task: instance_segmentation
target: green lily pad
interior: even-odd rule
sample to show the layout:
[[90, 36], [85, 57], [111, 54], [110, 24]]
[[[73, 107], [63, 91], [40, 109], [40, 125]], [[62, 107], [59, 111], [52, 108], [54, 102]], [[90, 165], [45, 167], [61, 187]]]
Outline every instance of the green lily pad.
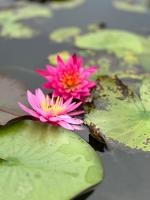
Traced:
[[64, 1], [60, 1], [56, 2], [58, 1], [51, 2], [51, 6], [52, 8], [57, 10], [62, 9], [73, 9], [78, 7], [82, 5], [85, 1], [86, 0], [68, 0]]
[[28, 5], [13, 9], [1, 11], [0, 14], [0, 27], [1, 25], [0, 35], [1, 37], [18, 38], [30, 38], [35, 34], [37, 34], [37, 31], [34, 30], [21, 22], [21, 20], [31, 19], [37, 17], [51, 17], [52, 15], [50, 8], [48, 8], [36, 5], [33, 4], [33, 5], [28, 6]]
[[18, 121], [17, 123], [11, 124], [0, 129], [0, 177], [1, 175], [0, 184], [0, 199], [11, 200], [51, 200], [62, 200], [71, 199], [80, 193], [99, 183], [102, 179], [103, 173], [101, 162], [92, 147], [77, 135], [71, 132], [61, 128], [43, 124], [39, 122], [27, 121]]
[[[138, 66], [142, 66], [143, 70], [147, 72], [149, 72], [150, 70], [148, 66], [150, 65], [150, 42], [148, 38], [144, 38], [144, 37], [133, 33], [119, 30], [99, 30], [101, 31], [97, 31], [94, 33], [89, 33], [79, 36], [78, 35], [75, 39], [75, 45], [80, 48], [93, 50], [99, 52], [103, 52], [103, 51], [107, 52], [108, 55], [114, 54], [118, 60], [119, 64], [118, 63], [117, 67], [120, 68], [123, 66], [131, 66], [133, 67]], [[146, 64], [144, 61], [146, 58]]]
[[144, 38], [135, 34], [123, 31], [113, 30], [102, 30], [94, 33], [90, 33], [80, 36], [79, 35], [76, 39], [76, 43], [75, 44], [79, 47], [83, 48], [87, 48], [95, 50], [107, 50], [120, 56], [125, 53], [129, 51], [139, 54], [143, 52], [144, 50], [143, 44], [142, 43], [144, 39]]
[[148, 0], [137, 0], [139, 1], [134, 0], [128, 1], [130, 0], [113, 0], [113, 3], [114, 7], [120, 10], [128, 11], [133, 12], [135, 12], [144, 13], [148, 11], [148, 2], [149, 4]]
[[89, 114], [87, 114], [85, 120], [88, 125], [92, 122], [97, 126], [108, 139], [114, 140], [119, 142], [129, 147], [137, 149], [141, 149], [145, 151], [150, 151], [150, 119], [150, 90], [149, 92], [150, 84], [150, 80], [148, 79], [144, 80], [140, 89], [140, 97], [134, 94], [124, 85], [120, 82], [117, 84], [113, 84], [112, 82], [108, 83], [108, 79], [103, 81], [99, 79], [97, 88], [95, 94], [95, 108], [91, 110]]
[[54, 41], [59, 43], [63, 42], [68, 41], [73, 37], [74, 37], [80, 34], [80, 29], [77, 27], [63, 27], [65, 28], [60, 28], [51, 33], [49, 37], [50, 37], [50, 39]]
[[68, 51], [60, 51], [62, 52], [58, 52], [54, 54], [50, 54], [48, 57], [49, 62], [53, 65], [57, 65], [57, 56], [60, 55], [64, 61], [65, 62], [68, 60], [71, 55]]
[[[97, 66], [97, 70], [95, 74], [91, 77], [92, 79], [92, 80], [96, 81], [99, 76], [105, 76], [103, 75], [112, 76], [116, 75], [121, 79], [126, 80], [130, 80], [126, 82], [128, 83], [141, 82], [141, 81], [143, 77], [144, 76], [149, 74], [141, 67], [143, 66], [136, 65], [138, 66], [134, 66], [133, 63], [131, 65], [132, 59], [131, 57], [128, 57], [128, 65], [127, 63], [127, 59], [123, 61], [122, 59], [118, 59], [114, 54], [105, 52], [106, 51], [97, 51], [89, 50], [89, 52], [86, 50], [82, 51], [84, 50], [78, 52], [79, 55], [83, 56], [84, 60], [84, 66], [86, 67], [93, 66]], [[149, 69], [150, 68], [147, 68], [147, 72]], [[150, 59], [147, 57], [149, 60], [150, 62]]]
[[99, 24], [95, 23], [90, 23], [92, 24], [87, 25], [87, 29], [92, 32], [94, 32], [100, 30]]

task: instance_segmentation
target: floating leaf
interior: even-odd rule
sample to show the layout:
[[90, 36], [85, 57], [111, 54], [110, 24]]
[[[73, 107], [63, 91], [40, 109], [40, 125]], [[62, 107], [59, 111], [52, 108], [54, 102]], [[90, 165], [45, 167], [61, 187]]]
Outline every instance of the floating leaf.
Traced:
[[7, 23], [5, 26], [5, 28], [3, 28], [0, 34], [0, 36], [4, 37], [7, 36], [7, 37], [20, 38], [24, 37], [29, 38], [33, 36], [34, 31], [28, 27], [24, 25], [17, 23]]
[[17, 103], [18, 101], [25, 102], [26, 98], [26, 88], [21, 82], [14, 80], [16, 79], [11, 79], [7, 77], [0, 75], [0, 92], [1, 96], [0, 101], [0, 125], [2, 125], [6, 123], [10, 120], [16, 118], [16, 117], [24, 115], [24, 111], [23, 113], [20, 108], [19, 108]]
[[[141, 82], [143, 78], [144, 77], [149, 75], [148, 73], [144, 71], [142, 67], [138, 65], [139, 66], [129, 66], [121, 59], [119, 59], [113, 54], [108, 53], [104, 51], [98, 51], [88, 50], [90, 51], [85, 50], [81, 50], [77, 52], [79, 53], [78, 54], [82, 56], [84, 60], [84, 66], [87, 67], [91, 66], [95, 66], [97, 67], [97, 71], [96, 72], [91, 78], [91, 80], [96, 81], [99, 76], [116, 76], [116, 75], [133, 89], [136, 89]], [[148, 71], [150, 68], [147, 68]]]
[[[121, 59], [119, 66], [121, 67], [121, 61], [123, 61], [123, 66], [142, 66], [146, 71], [150, 71], [149, 67], [148, 69], [148, 64], [150, 64], [150, 43], [149, 39], [147, 39], [139, 35], [132, 33], [124, 31], [116, 30], [102, 30], [94, 33], [88, 33], [84, 35], [78, 36], [76, 37], [75, 41], [75, 45], [80, 48], [87, 49], [89, 49], [97, 51], [105, 51], [109, 54], [113, 54], [119, 59]], [[145, 64], [144, 61], [145, 57], [147, 61]], [[144, 60], [143, 58], [144, 55]]]
[[71, 55], [70, 54], [68, 51], [60, 51], [62, 52], [58, 52], [55, 54], [50, 54], [48, 58], [49, 62], [53, 65], [57, 65], [57, 55], [60, 55], [65, 62], [66, 62]]
[[89, 31], [93, 31], [94, 32], [99, 30], [100, 28], [98, 24], [96, 23], [91, 23], [93, 24], [89, 24], [87, 27], [87, 28]]
[[60, 9], [72, 9], [78, 7], [84, 3], [86, 1], [84, 0], [67, 0], [65, 1], [51, 2], [51, 6], [52, 8], [57, 10]]
[[95, 102], [95, 108], [88, 113], [85, 120], [87, 124], [94, 123], [102, 132], [107, 138], [112, 139], [132, 148], [141, 149], [145, 151], [150, 151], [150, 141], [149, 143], [150, 133], [150, 92], [149, 93], [150, 80], [146, 79], [143, 83], [140, 90], [140, 98], [139, 98], [129, 91], [128, 92], [127, 87], [121, 87], [121, 91], [118, 87], [121, 81], [118, 86], [111, 86], [113, 83], [107, 84], [108, 80], [101, 82], [101, 78], [99, 81], [98, 87], [96, 91]]
[[50, 39], [54, 41], [59, 43], [67, 41], [73, 37], [79, 35], [80, 33], [80, 29], [77, 27], [66, 27], [64, 28], [60, 28], [56, 30], [50, 34]]
[[150, 97], [149, 99], [150, 95], [150, 80], [149, 79], [145, 79], [143, 82], [143, 83], [140, 89], [141, 99], [142, 102], [145, 109], [145, 110], [150, 112]]
[[16, 17], [18, 20], [31, 19], [29, 18], [40, 17], [52, 17], [52, 12], [50, 8], [49, 7], [45, 7], [41, 5], [32, 4], [28, 4], [30, 5], [27, 5], [18, 9], [15, 11], [17, 15]]
[[35, 33], [36, 32], [29, 27], [23, 24], [20, 20], [31, 19], [31, 18], [40, 17], [51, 17], [52, 15], [50, 8], [48, 8], [32, 4], [29, 6], [27, 5], [25, 6], [9, 10], [3, 11], [0, 12], [0, 23], [1, 27], [0, 36], [4, 37], [17, 38], [28, 38], [32, 37]]
[[0, 199], [11, 200], [63, 200], [71, 199], [86, 190], [97, 184], [102, 180], [103, 172], [101, 163], [97, 155], [90, 145], [85, 142], [85, 141], [75, 134], [64, 129], [31, 121], [20, 121], [0, 129], [0, 176], [1, 174], [0, 183]]
[[144, 51], [144, 47], [142, 43], [144, 39], [144, 38], [135, 34], [123, 31], [111, 30], [102, 30], [94, 33], [90, 33], [80, 36], [79, 35], [76, 39], [76, 45], [79, 47], [83, 48], [87, 48], [95, 50], [107, 50], [121, 56], [123, 54], [129, 51], [138, 54], [142, 53]]
[[126, 0], [113, 0], [113, 4], [115, 8], [122, 10], [136, 12], [143, 13], [148, 11], [148, 0], [137, 0], [139, 1], [135, 0], [130, 1]]

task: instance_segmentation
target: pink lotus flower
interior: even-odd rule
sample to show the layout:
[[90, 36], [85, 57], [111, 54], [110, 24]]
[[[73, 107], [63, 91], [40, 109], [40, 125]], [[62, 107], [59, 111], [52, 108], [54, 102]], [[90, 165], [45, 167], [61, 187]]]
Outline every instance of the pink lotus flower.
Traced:
[[63, 99], [59, 97], [58, 96], [55, 100], [54, 97], [50, 98], [47, 94], [46, 97], [40, 89], [36, 89], [35, 91], [35, 95], [33, 94], [29, 91], [27, 91], [27, 97], [28, 101], [32, 108], [32, 109], [29, 108], [25, 106], [21, 103], [19, 101], [19, 105], [21, 109], [28, 113], [32, 116], [39, 119], [42, 122], [51, 124], [55, 126], [61, 126], [67, 129], [72, 130], [78, 130], [82, 129], [80, 125], [84, 122], [83, 121], [72, 117], [73, 116], [83, 113], [85, 111], [73, 111], [81, 105], [81, 102], [77, 103], [72, 103], [72, 98], [69, 98], [67, 101], [63, 102]]
[[49, 89], [53, 89], [54, 91], [54, 96], [61, 96], [65, 99], [69, 98], [71, 96], [76, 99], [83, 101], [90, 95], [90, 90], [97, 85], [92, 81], [88, 79], [96, 70], [96, 67], [91, 67], [87, 69], [83, 68], [82, 61], [82, 56], [81, 58], [77, 58], [77, 57], [78, 56], [74, 55], [68, 59], [67, 63], [64, 63], [61, 57], [57, 55], [57, 67], [55, 67], [48, 65], [46, 66], [46, 70], [42, 70], [38, 69], [35, 71], [49, 81], [43, 85], [44, 88]]

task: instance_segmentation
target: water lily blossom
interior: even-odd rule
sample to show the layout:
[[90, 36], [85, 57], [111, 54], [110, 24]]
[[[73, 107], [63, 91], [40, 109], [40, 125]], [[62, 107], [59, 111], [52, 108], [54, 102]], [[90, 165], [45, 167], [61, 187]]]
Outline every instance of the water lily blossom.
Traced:
[[90, 96], [90, 92], [92, 88], [96, 86], [96, 83], [88, 79], [96, 70], [96, 67], [84, 68], [82, 62], [82, 57], [78, 58], [75, 54], [70, 57], [66, 63], [64, 63], [64, 62], [60, 56], [57, 56], [57, 66], [55, 67], [48, 65], [47, 65], [45, 70], [37, 69], [36, 72], [43, 77], [48, 80], [43, 86], [44, 88], [49, 89], [53, 89], [54, 93], [54, 96], [61, 96], [65, 99], [67, 99], [71, 96], [76, 99], [78, 99], [82, 101], [85, 101], [86, 97]]
[[82, 102], [77, 103], [73, 102], [72, 101], [72, 97], [65, 101], [60, 97], [54, 98], [53, 95], [51, 99], [48, 95], [44, 95], [42, 91], [39, 89], [35, 89], [35, 94], [31, 93], [33, 92], [27, 91], [27, 98], [29, 103], [32, 108], [32, 109], [29, 108], [19, 102], [19, 105], [21, 109], [28, 113], [32, 116], [38, 119], [42, 122], [51, 124], [55, 126], [61, 126], [67, 129], [72, 130], [78, 130], [82, 129], [81, 125], [83, 122], [83, 120], [72, 117], [80, 114], [84, 112], [82, 111], [73, 111], [80, 106]]

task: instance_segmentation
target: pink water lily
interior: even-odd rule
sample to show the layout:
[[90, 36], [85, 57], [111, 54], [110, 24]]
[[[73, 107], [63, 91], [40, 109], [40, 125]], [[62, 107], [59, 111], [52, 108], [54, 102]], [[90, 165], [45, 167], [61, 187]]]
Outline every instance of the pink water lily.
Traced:
[[29, 108], [19, 102], [19, 105], [21, 109], [28, 113], [32, 116], [38, 119], [42, 122], [51, 124], [55, 126], [61, 126], [67, 129], [72, 130], [78, 130], [82, 129], [80, 125], [83, 123], [83, 120], [78, 119], [71, 116], [79, 115], [85, 111], [73, 111], [80, 106], [82, 102], [77, 103], [73, 102], [72, 101], [72, 97], [67, 100], [66, 99], [65, 103], [61, 97], [54, 98], [53, 95], [51, 99], [48, 95], [44, 95], [42, 91], [40, 89], [36, 89], [34, 94], [29, 91], [27, 91], [27, 98], [29, 103], [32, 108], [32, 109]]
[[37, 69], [36, 72], [43, 77], [48, 80], [43, 86], [44, 88], [49, 89], [53, 89], [54, 91], [54, 96], [61, 96], [65, 99], [69, 98], [71, 96], [76, 99], [78, 99], [82, 101], [85, 101], [86, 97], [90, 96], [90, 92], [92, 88], [96, 86], [96, 83], [88, 79], [96, 70], [96, 67], [84, 68], [82, 62], [82, 57], [78, 58], [74, 53], [74, 55], [70, 57], [66, 63], [64, 63], [64, 62], [60, 56], [57, 56], [57, 66], [55, 67], [48, 65], [47, 65], [45, 70]]

